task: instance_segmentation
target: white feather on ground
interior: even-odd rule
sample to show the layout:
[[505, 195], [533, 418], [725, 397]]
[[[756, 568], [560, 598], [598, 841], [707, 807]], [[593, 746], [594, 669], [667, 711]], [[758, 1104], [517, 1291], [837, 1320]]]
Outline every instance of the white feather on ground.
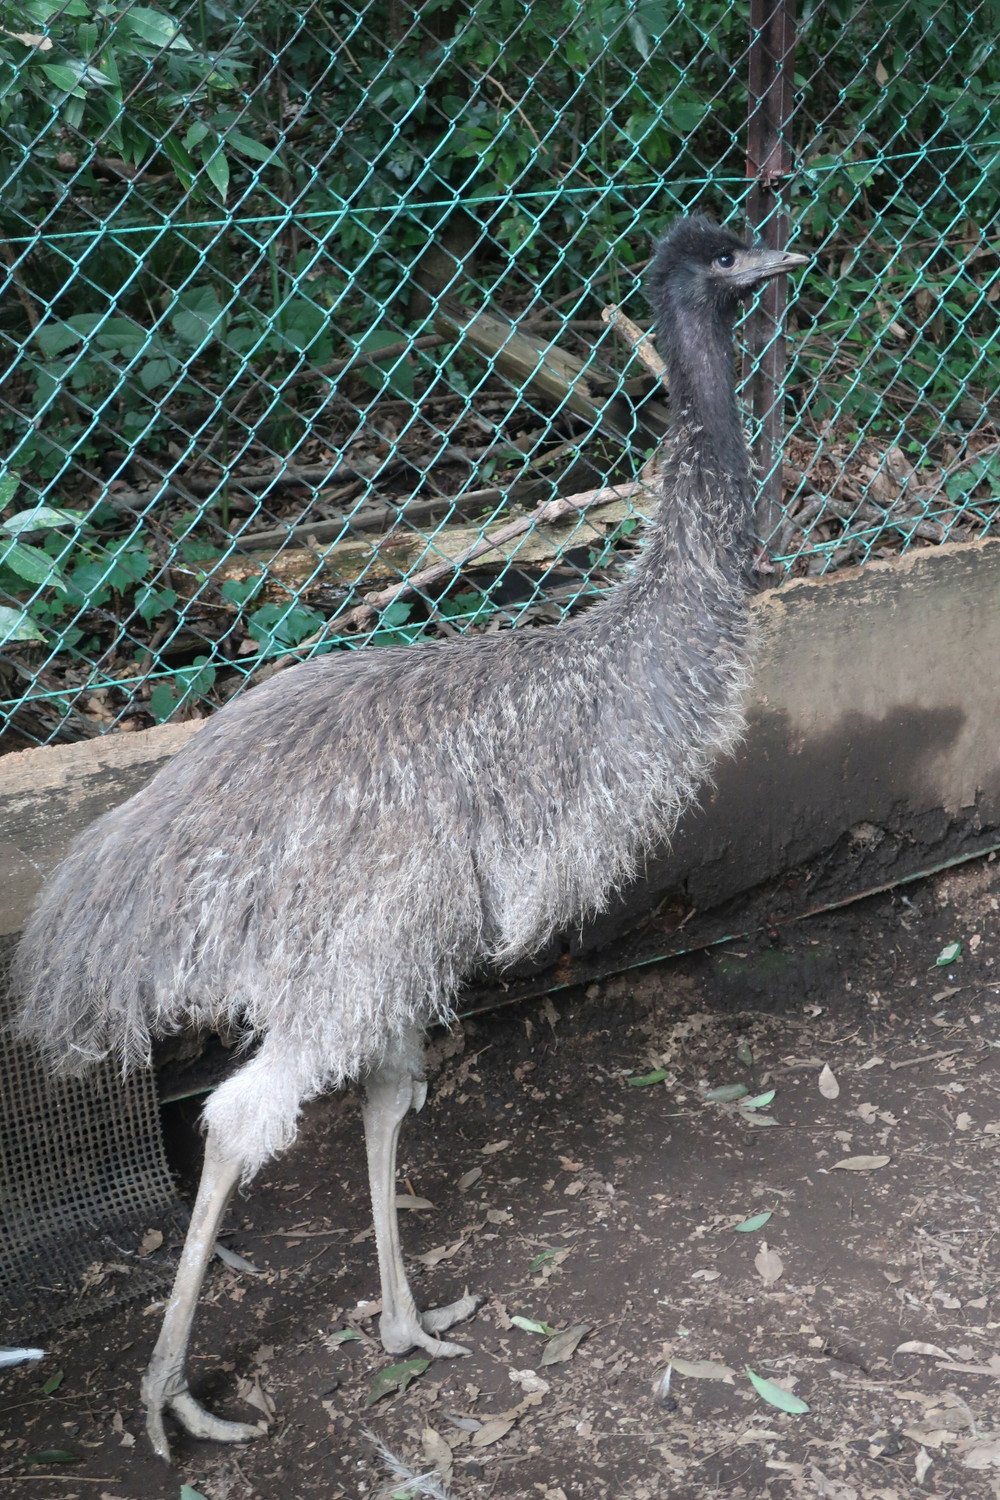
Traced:
[[365, 1434], [370, 1438], [382, 1461], [396, 1477], [389, 1487], [380, 1490], [374, 1500], [396, 1500], [397, 1495], [408, 1500], [442, 1500], [452, 1500], [451, 1494], [443, 1486], [437, 1473], [433, 1471], [421, 1475], [417, 1474], [392, 1453], [390, 1449], [370, 1431]]

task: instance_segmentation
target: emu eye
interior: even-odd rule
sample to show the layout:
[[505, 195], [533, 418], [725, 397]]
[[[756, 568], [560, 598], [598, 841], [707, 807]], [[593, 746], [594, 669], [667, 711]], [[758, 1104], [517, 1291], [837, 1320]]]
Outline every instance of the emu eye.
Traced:
[[728, 270], [735, 265], [735, 255], [730, 252], [725, 252], [715, 257], [715, 264], [720, 268]]

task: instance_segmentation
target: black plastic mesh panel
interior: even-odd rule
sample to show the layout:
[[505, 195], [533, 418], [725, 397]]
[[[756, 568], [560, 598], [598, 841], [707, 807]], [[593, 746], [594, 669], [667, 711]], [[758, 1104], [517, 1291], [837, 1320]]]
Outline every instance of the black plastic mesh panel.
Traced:
[[163, 1253], [143, 1256], [136, 1253], [144, 1232], [152, 1226], [164, 1230], [167, 1239], [185, 1217], [165, 1161], [154, 1080], [150, 1071], [137, 1071], [124, 1081], [111, 1062], [81, 1078], [55, 1079], [32, 1053], [15, 1043], [8, 1030], [9, 1002], [0, 990], [0, 1203], [0, 1342], [36, 1341], [44, 1329], [77, 1320], [111, 1304], [167, 1285], [174, 1270]]

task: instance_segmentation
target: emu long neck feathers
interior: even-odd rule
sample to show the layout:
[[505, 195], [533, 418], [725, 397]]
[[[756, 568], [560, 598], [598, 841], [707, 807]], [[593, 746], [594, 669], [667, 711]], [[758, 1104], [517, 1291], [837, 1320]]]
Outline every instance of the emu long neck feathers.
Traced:
[[[736, 404], [732, 319], [714, 306], [685, 298], [684, 289], [667, 281], [659, 288], [658, 345], [666, 363], [672, 422], [661, 453], [661, 493], [645, 548], [631, 579], [619, 591], [615, 606], [629, 612], [645, 606], [659, 622], [662, 633], [677, 629], [678, 620], [697, 617], [699, 637], [711, 632], [714, 622], [727, 634], [735, 626], [734, 607], [743, 605], [752, 529], [752, 496], [749, 460]], [[732, 644], [739, 645], [742, 639], [739, 630]]]

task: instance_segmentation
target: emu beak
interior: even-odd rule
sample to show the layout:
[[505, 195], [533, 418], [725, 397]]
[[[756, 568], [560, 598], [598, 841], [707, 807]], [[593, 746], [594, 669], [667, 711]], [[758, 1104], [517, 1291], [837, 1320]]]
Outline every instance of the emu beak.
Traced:
[[752, 274], [755, 278], [762, 279], [772, 277], [808, 264], [812, 260], [810, 256], [787, 251], [778, 251], [765, 248], [755, 248], [748, 253], [752, 268]]

